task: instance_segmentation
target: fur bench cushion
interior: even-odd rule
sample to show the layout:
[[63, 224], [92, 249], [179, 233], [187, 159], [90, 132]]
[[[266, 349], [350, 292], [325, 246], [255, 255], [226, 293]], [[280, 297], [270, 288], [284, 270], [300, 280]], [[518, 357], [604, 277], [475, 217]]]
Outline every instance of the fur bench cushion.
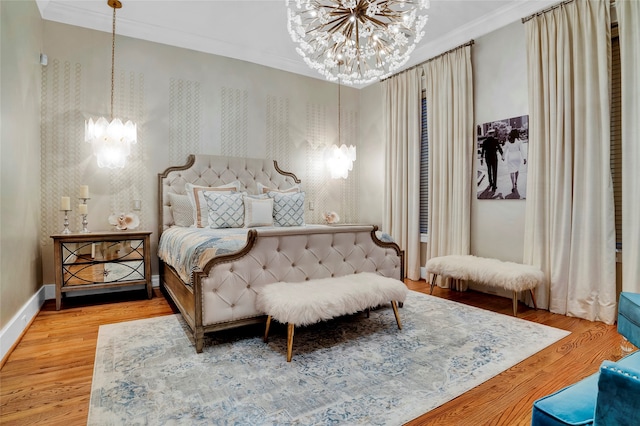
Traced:
[[428, 273], [449, 277], [461, 280], [469, 280], [514, 291], [531, 290], [544, 281], [544, 274], [540, 269], [534, 266], [502, 261], [495, 259], [478, 257], [471, 255], [450, 255], [431, 258], [427, 261], [426, 268]]
[[404, 302], [408, 291], [406, 285], [401, 281], [372, 273], [360, 273], [345, 276], [310, 280], [297, 283], [280, 282], [267, 285], [257, 294], [256, 307], [281, 323], [288, 323], [298, 325], [307, 325], [344, 315], [352, 314], [391, 301]]

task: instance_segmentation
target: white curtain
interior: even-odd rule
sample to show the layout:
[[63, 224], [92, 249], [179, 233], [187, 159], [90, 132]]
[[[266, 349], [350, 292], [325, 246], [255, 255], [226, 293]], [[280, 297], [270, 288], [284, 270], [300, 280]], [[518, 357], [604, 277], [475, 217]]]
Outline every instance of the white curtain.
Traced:
[[420, 232], [419, 225], [420, 163], [421, 95], [419, 69], [412, 69], [383, 81], [385, 96], [384, 100], [386, 143], [383, 230], [389, 233], [405, 252], [406, 267], [405, 272], [406, 277], [413, 280], [420, 280]]
[[616, 288], [614, 206], [610, 162], [610, 71], [611, 54], [609, 1], [603, 0], [578, 0], [558, 7], [526, 22], [530, 128], [529, 161], [525, 226], [524, 262], [540, 266], [548, 279], [546, 285], [536, 289], [537, 305], [552, 312], [613, 324], [616, 313]]
[[617, 0], [615, 4], [618, 18], [619, 41], [620, 45], [622, 108], [622, 267], [622, 291], [640, 293], [640, 155], [640, 1]]
[[[470, 227], [472, 188], [474, 181], [472, 177], [474, 140], [473, 83], [471, 56], [471, 46], [467, 45], [428, 62], [423, 67], [425, 78], [428, 115], [429, 165], [428, 233], [427, 258], [445, 255], [461, 255], [470, 253]], [[459, 290], [466, 290], [467, 283], [461, 283]], [[444, 281], [438, 285], [447, 286]]]

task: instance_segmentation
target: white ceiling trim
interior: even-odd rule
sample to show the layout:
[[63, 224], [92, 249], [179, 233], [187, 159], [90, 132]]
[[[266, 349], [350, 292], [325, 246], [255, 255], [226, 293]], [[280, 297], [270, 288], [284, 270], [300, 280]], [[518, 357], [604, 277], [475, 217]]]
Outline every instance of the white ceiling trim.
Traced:
[[[231, 58], [245, 61], [301, 75], [324, 80], [321, 75], [307, 66], [296, 53], [294, 58], [276, 54], [263, 49], [245, 45], [240, 46], [231, 39], [227, 40], [204, 36], [180, 29], [167, 28], [141, 21], [128, 19], [121, 14], [117, 16], [116, 33], [120, 36], [125, 36]], [[413, 53], [410, 60], [398, 72], [426, 61], [444, 52], [510, 24], [560, 2], [556, 0], [516, 0], [506, 2], [491, 13], [479, 17], [449, 31], [444, 35], [429, 41], [417, 48]], [[35, 0], [44, 19], [111, 33], [111, 13], [97, 12], [90, 8], [73, 6], [73, 2], [43, 0]], [[260, 34], [256, 37], [267, 37], [267, 34]], [[239, 1], [238, 8], [243, 3]], [[283, 43], [280, 38], [277, 43]], [[284, 0], [282, 7], [284, 14]], [[359, 88], [365, 86], [353, 86]]]

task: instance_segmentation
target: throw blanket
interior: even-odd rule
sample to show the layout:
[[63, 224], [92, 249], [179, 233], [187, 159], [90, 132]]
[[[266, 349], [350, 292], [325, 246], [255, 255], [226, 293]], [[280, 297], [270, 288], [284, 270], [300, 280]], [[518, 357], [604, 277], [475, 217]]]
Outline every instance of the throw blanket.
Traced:
[[173, 267], [185, 283], [191, 283], [191, 274], [193, 270], [204, 267], [209, 260], [215, 256], [234, 252], [242, 248], [246, 243], [248, 228], [236, 228], [216, 229], [174, 226], [163, 232], [160, 239], [158, 249], [158, 255], [161, 260]]

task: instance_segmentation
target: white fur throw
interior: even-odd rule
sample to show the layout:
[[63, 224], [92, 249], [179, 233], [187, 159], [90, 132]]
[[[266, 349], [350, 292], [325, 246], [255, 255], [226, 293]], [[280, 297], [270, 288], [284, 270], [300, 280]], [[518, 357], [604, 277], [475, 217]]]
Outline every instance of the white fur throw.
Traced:
[[488, 285], [500, 287], [515, 292], [532, 289], [544, 281], [544, 274], [540, 269], [534, 266], [502, 261], [495, 259], [478, 257], [471, 255], [449, 255], [428, 259], [426, 266], [426, 272], [462, 280], [470, 280]]
[[372, 273], [361, 273], [338, 277], [317, 279], [296, 283], [279, 282], [267, 285], [257, 294], [256, 307], [281, 323], [289, 323], [297, 325], [308, 325], [336, 317], [355, 313], [391, 301], [404, 302], [407, 292], [407, 287], [402, 281]]

